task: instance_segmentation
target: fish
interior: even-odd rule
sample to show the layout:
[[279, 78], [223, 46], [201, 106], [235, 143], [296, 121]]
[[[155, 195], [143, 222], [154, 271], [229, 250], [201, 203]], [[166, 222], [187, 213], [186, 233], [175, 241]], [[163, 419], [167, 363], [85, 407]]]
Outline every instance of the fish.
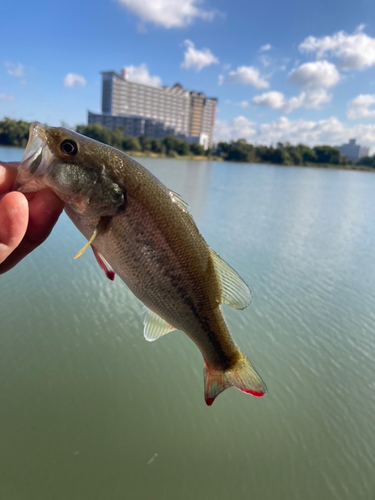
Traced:
[[36, 191], [49, 187], [64, 202], [67, 215], [88, 241], [76, 258], [91, 246], [99, 266], [112, 281], [116, 273], [144, 305], [144, 337], [149, 341], [154, 341], [175, 330], [182, 330], [199, 348], [204, 360], [204, 395], [206, 404], [210, 406], [221, 392], [232, 386], [247, 394], [260, 397], [267, 393], [266, 385], [249, 360], [232, 339], [222, 309], [222, 303], [242, 311], [252, 300], [252, 292], [236, 271], [208, 246], [196, 225], [187, 205], [178, 194], [168, 188], [142, 165], [121, 151], [65, 128], [45, 126], [35, 121], [30, 127], [29, 139], [18, 172], [14, 188], [24, 193]]

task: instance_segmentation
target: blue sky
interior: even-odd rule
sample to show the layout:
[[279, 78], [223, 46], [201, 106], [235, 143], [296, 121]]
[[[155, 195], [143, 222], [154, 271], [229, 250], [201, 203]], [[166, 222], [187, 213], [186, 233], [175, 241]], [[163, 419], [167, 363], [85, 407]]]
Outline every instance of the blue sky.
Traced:
[[0, 46], [0, 116], [41, 121], [53, 125], [87, 123], [87, 110], [100, 111], [101, 97], [101, 71], [129, 67], [132, 79], [156, 84], [169, 85], [178, 82], [188, 89], [200, 91], [219, 99], [216, 128], [216, 139], [236, 139], [242, 136], [254, 143], [303, 142], [311, 145], [324, 143], [340, 144], [352, 136], [375, 150], [375, 2], [371, 0], [259, 1], [249, 0], [112, 0], [48, 2], [44, 1], [0, 0], [1, 15], [0, 26], [2, 42]]

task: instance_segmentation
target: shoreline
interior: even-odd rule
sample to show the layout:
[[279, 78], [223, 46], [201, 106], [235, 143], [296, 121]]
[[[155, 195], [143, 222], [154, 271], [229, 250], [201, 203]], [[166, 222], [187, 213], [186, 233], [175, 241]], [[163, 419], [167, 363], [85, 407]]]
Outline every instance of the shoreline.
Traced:
[[[241, 164], [246, 164], [250, 165], [254, 164], [261, 165], [267, 165], [287, 167], [310, 168], [324, 169], [333, 170], [354, 171], [375, 172], [374, 168], [369, 167], [362, 165], [345, 165], [323, 164], [311, 163], [303, 165], [290, 165], [261, 162], [240, 162], [230, 161], [230, 163]], [[193, 156], [189, 155], [183, 156], [182, 155], [170, 156], [163, 154], [151, 152], [135, 151], [126, 151], [120, 150], [131, 157], [140, 157], [164, 159], [188, 160], [195, 161], [210, 161], [227, 162], [223, 158], [215, 156], [203, 156], [199, 155]], [[0, 143], [0, 147], [12, 149], [25, 149], [18, 146], [2, 145]]]
[[[268, 165], [286, 167], [311, 168], [351, 171], [360, 171], [375, 172], [375, 169], [370, 167], [359, 165], [345, 165], [323, 164], [311, 163], [302, 165], [266, 163], [267, 162], [244, 162], [228, 161], [228, 163], [253, 165], [251, 164], [264, 165]], [[126, 155], [133, 157], [143, 157], [167, 159], [187, 160], [202, 161], [211, 161], [226, 162], [226, 160], [220, 157], [214, 156], [209, 157], [203, 156], [181, 156], [179, 155], [171, 157], [161, 154], [152, 152], [148, 153], [135, 151], [123, 151]]]
[[182, 160], [205, 161], [225, 161], [221, 158], [213, 156], [195, 155], [183, 155], [169, 156], [165, 154], [151, 152], [135, 151], [128, 151], [120, 150], [129, 156], [134, 157], [147, 157], [151, 158], [172, 159]]

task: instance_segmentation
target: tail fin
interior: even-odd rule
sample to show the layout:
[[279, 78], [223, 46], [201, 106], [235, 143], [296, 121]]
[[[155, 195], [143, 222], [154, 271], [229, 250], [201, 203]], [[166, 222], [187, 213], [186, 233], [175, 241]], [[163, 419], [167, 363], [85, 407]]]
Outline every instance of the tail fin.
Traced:
[[217, 396], [222, 392], [229, 387], [234, 386], [241, 391], [256, 397], [261, 397], [267, 393], [267, 388], [263, 381], [245, 355], [241, 353], [241, 358], [233, 368], [224, 372], [210, 367], [206, 361], [205, 362], [204, 372], [205, 390], [205, 400], [207, 405], [211, 406]]

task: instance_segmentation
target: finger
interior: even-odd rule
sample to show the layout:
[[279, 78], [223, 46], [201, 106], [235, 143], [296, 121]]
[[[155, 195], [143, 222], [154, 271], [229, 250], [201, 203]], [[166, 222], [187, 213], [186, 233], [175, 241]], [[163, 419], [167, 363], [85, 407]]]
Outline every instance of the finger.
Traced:
[[48, 237], [51, 232], [53, 227], [57, 221], [64, 207], [64, 203], [54, 192], [49, 189], [45, 189], [36, 193], [29, 203], [29, 223], [25, 238], [35, 247], [41, 244]]
[[19, 162], [0, 162], [0, 195], [10, 190], [14, 184], [17, 174], [17, 168], [16, 168], [19, 164]]
[[6, 166], [12, 167], [16, 167], [17, 168], [20, 164], [22, 162], [18, 161], [14, 161], [8, 162], [0, 161], [0, 164]]
[[47, 238], [61, 213], [65, 204], [49, 189], [45, 189], [37, 192], [29, 202], [29, 222], [25, 236], [21, 243], [2, 265], [0, 263], [0, 274], [5, 272], [12, 268], [21, 260], [43, 242]]
[[26, 232], [27, 228], [29, 212], [28, 207], [28, 203], [25, 197], [22, 193], [12, 192], [3, 197], [0, 202], [0, 263], [4, 262], [8, 257], [18, 246], [21, 242]]

